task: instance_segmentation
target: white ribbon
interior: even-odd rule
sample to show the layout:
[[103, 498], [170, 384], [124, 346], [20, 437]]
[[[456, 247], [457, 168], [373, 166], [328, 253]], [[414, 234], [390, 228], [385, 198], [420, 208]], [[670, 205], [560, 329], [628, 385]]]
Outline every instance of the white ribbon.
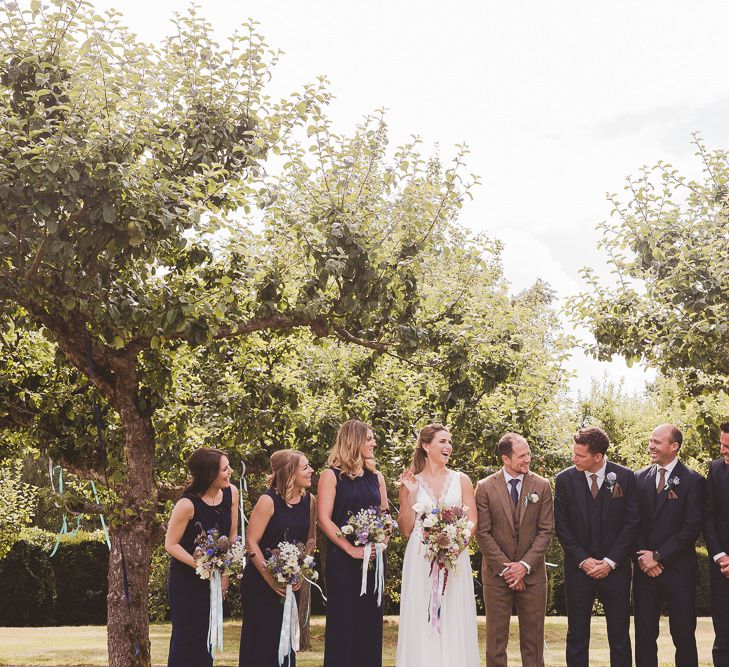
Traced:
[[218, 570], [213, 569], [210, 580], [210, 604], [209, 625], [207, 643], [210, 654], [214, 659], [216, 650], [223, 650], [223, 605], [222, 582], [221, 576]]
[[384, 589], [384, 563], [383, 554], [385, 545], [382, 543], [377, 543], [375, 546], [376, 555], [375, 562], [375, 593], [377, 596], [377, 602], [378, 606], [381, 606]]
[[[382, 543], [374, 543], [375, 553], [375, 570], [374, 593], [377, 597], [377, 604], [381, 607], [384, 588], [384, 560], [383, 556], [385, 545]], [[367, 590], [367, 578], [369, 563], [372, 551], [373, 543], [367, 543], [364, 547], [361, 585], [360, 596], [366, 595]]]
[[[239, 501], [240, 523], [240, 534], [242, 543], [245, 545], [246, 536], [245, 533], [245, 528], [247, 521], [244, 511], [244, 496], [248, 489], [245, 477], [246, 467], [244, 462], [241, 462], [242, 469], [239, 484]], [[242, 568], [245, 568], [246, 564], [246, 559], [244, 556], [242, 563]]]
[[280, 667], [282, 666], [286, 657], [290, 655], [291, 651], [298, 652], [300, 645], [300, 632], [298, 612], [298, 608], [296, 600], [291, 584], [287, 584], [286, 590], [281, 631], [278, 650], [278, 663]]
[[364, 547], [362, 570], [362, 574], [360, 596], [366, 595], [367, 581], [367, 576], [369, 563], [371, 555], [372, 543], [367, 543]]

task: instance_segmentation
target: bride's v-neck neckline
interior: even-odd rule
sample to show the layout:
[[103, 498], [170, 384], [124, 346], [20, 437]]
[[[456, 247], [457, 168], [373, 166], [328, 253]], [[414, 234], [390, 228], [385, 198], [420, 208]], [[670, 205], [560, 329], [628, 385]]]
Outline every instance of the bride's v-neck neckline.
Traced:
[[417, 475], [418, 479], [424, 490], [434, 503], [438, 504], [442, 503], [449, 489], [455, 471], [449, 470], [444, 482], [438, 498], [423, 476], [419, 474]]

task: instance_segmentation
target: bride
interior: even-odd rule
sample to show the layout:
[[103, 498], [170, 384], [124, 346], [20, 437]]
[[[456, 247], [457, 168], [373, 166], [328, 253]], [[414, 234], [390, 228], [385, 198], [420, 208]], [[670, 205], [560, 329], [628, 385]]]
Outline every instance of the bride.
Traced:
[[477, 514], [472, 483], [466, 474], [448, 469], [446, 465], [452, 453], [451, 435], [444, 425], [432, 424], [420, 430], [413, 455], [412, 466], [400, 476], [400, 508], [398, 523], [400, 531], [409, 538], [403, 563], [398, 641], [396, 667], [478, 667], [480, 663], [476, 622], [476, 610], [473, 581], [468, 550], [462, 551], [458, 558], [458, 569], [449, 573], [441, 604], [439, 630], [430, 617], [430, 602], [433, 589], [429, 563], [425, 556], [425, 548], [421, 541], [422, 527], [412, 507], [417, 504], [427, 506], [467, 506], [468, 519], [474, 523], [473, 535], [476, 529]]

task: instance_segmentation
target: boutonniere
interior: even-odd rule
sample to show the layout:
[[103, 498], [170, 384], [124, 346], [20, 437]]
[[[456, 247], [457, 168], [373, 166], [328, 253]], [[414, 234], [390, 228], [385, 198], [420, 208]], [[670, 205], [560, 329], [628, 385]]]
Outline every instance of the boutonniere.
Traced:
[[524, 503], [525, 506], [536, 503], [539, 501], [539, 497], [537, 493], [531, 493], [525, 498]]
[[674, 489], [680, 484], [680, 479], [677, 475], [673, 477], [668, 479], [664, 487], [664, 491], [668, 491], [668, 499], [674, 500], [679, 498]]
[[623, 496], [622, 490], [620, 485], [617, 481], [617, 475], [613, 472], [609, 472], [606, 476], [606, 482], [608, 486], [608, 490], [612, 498], [618, 498]]

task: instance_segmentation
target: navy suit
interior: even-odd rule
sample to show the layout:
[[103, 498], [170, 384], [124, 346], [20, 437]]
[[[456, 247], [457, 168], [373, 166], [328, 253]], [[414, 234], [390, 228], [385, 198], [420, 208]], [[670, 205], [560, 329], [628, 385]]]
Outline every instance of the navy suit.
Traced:
[[[634, 599], [636, 658], [636, 667], [657, 667], [657, 642], [661, 609], [665, 603], [668, 609], [670, 633], [675, 647], [675, 667], [697, 667], [698, 660], [695, 636], [696, 624], [696, 602], [697, 560], [695, 544], [701, 530], [703, 509], [704, 481], [700, 475], [686, 467], [679, 460], [666, 481], [670, 488], [657, 490], [657, 465], [651, 465], [636, 472], [640, 513], [640, 520], [636, 550], [659, 551], [664, 570], [658, 577], [650, 577], [643, 573], [637, 565], [634, 569]], [[677, 479], [679, 484], [671, 483]]]
[[[557, 474], [555, 486], [555, 531], [565, 553], [565, 586], [567, 602], [568, 624], [566, 658], [568, 667], [588, 667], [589, 659], [590, 622], [595, 598], [599, 597], [605, 610], [612, 667], [631, 667], [632, 656], [629, 632], [629, 613], [631, 562], [639, 516], [634, 473], [627, 468], [608, 461], [605, 471], [606, 475], [599, 492], [593, 499], [585, 473], [571, 467]], [[608, 558], [616, 563], [616, 567], [606, 578], [598, 580], [588, 576], [579, 567], [580, 563], [590, 557], [598, 559]], [[616, 477], [612, 485], [608, 477], [612, 472]]]
[[729, 467], [722, 458], [711, 463], [707, 479], [704, 521], [704, 534], [709, 556], [711, 591], [711, 605], [715, 636], [712, 654], [715, 667], [729, 667], [729, 579], [722, 574], [713, 557], [722, 552], [729, 554]]

